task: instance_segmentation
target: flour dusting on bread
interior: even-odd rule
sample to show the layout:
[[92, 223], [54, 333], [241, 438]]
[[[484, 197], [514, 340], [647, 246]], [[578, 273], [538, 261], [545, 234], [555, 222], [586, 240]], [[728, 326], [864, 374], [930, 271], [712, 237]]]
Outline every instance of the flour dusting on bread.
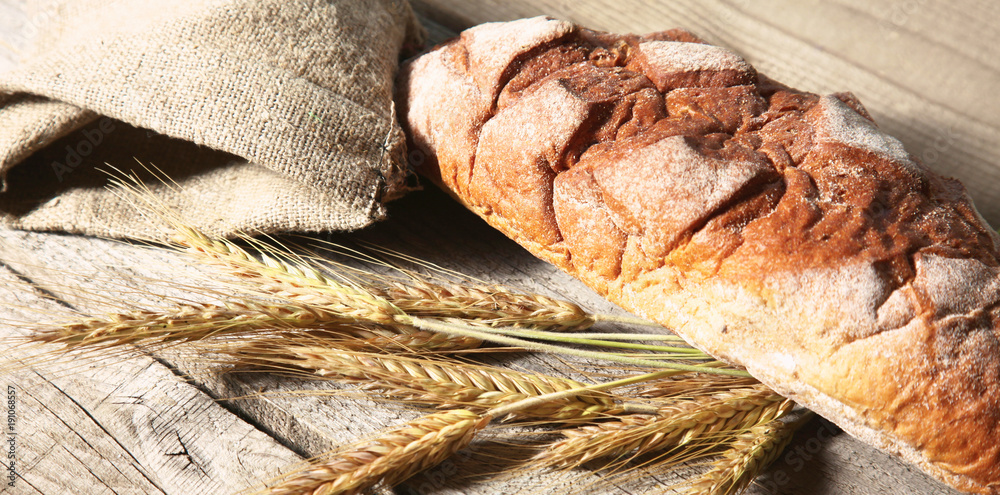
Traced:
[[815, 122], [817, 142], [837, 142], [869, 151], [901, 163], [912, 164], [906, 151], [900, 141], [886, 134], [876, 127], [874, 123], [867, 119], [851, 108], [841, 100], [831, 95], [827, 95], [820, 98], [818, 105], [812, 112], [816, 113]]
[[538, 46], [558, 39], [574, 31], [576, 26], [568, 22], [536, 17], [505, 23], [486, 23], [464, 31], [461, 36], [462, 45], [466, 48], [471, 73], [483, 92], [495, 97], [501, 88], [503, 74], [517, 57]]

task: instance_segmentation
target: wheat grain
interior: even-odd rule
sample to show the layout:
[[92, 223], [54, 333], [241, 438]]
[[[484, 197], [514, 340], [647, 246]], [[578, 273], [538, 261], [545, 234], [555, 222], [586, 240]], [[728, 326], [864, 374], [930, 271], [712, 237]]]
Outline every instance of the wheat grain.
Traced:
[[393, 335], [378, 335], [356, 341], [353, 346], [348, 346], [343, 348], [350, 350], [381, 352], [444, 352], [480, 348], [482, 341], [474, 338], [459, 336], [455, 336], [432, 332], [415, 330], [411, 333], [401, 333]]
[[699, 439], [717, 440], [720, 435], [743, 431], [763, 422], [767, 422], [785, 413], [791, 406], [791, 402], [763, 387], [754, 387], [676, 403], [659, 409], [659, 415], [633, 415], [607, 422], [562, 431], [566, 438], [552, 444], [535, 458], [545, 465], [571, 467], [599, 458], [623, 459], [630, 458], [654, 451], [683, 446]]
[[684, 374], [644, 385], [637, 391], [640, 396], [653, 398], [686, 397], [702, 396], [734, 389], [751, 387], [760, 383], [756, 379], [752, 378], [732, 376], [707, 374]]
[[752, 480], [777, 458], [791, 439], [795, 431], [811, 417], [811, 413], [807, 413], [795, 421], [774, 420], [754, 427], [738, 436], [719, 460], [714, 463], [712, 468], [691, 483], [688, 495], [730, 495], [743, 492]]
[[470, 443], [477, 433], [487, 425], [490, 418], [465, 410], [450, 410], [436, 413], [417, 419], [370, 442], [350, 450], [341, 452], [271, 487], [267, 492], [274, 495], [311, 494], [316, 495], [357, 494], [379, 483], [392, 486], [419, 472], [436, 465]]

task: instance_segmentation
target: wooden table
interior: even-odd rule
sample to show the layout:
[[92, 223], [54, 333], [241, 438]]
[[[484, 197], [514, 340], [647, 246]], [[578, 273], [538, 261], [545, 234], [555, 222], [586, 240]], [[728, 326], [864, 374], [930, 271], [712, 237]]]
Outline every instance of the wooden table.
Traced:
[[[929, 165], [965, 180], [983, 215], [1000, 225], [1000, 165], [1000, 100], [993, 91], [1000, 78], [1000, 7], [989, 1], [936, 2], [909, 0], [877, 5], [853, 0], [827, 2], [753, 1], [479, 1], [415, 1], [415, 6], [437, 36], [481, 22], [545, 14], [566, 18], [598, 29], [645, 32], [681, 26], [743, 54], [764, 73], [794, 86], [816, 92], [855, 91], [880, 124]], [[182, 356], [168, 354], [127, 359], [115, 358], [1, 372], [0, 389], [13, 390], [16, 397], [16, 487], [0, 486], [3, 493], [172, 493], [233, 493], [268, 478], [303, 459], [416, 416], [413, 411], [350, 397], [294, 397], [270, 393], [324, 385], [267, 376], [217, 377], [205, 374], [203, 365]], [[156, 292], [178, 294], [180, 284], [198, 280], [204, 270], [180, 255], [111, 241], [73, 236], [0, 230], [0, 333], [20, 333], [10, 322], [46, 319], [71, 308], [98, 312], [120, 299], [154, 304]], [[368, 240], [492, 282], [573, 300], [595, 311], [620, 311], [571, 278], [526, 253], [434, 190], [415, 193], [390, 206], [390, 220], [339, 240]], [[901, 494], [954, 492], [912, 468], [852, 438], [823, 421], [815, 421], [801, 430], [791, 446], [749, 492], [759, 494]], [[458, 458], [396, 490], [400, 493], [565, 493], [571, 480], [579, 493], [640, 493], [673, 482], [669, 477], [588, 489], [589, 475], [531, 474], [472, 485], [460, 475], [490, 469], [475, 454]], [[569, 376], [575, 373], [556, 359], [532, 357], [518, 361], [516, 365]], [[4, 357], [30, 358], [30, 349], [4, 349]]]

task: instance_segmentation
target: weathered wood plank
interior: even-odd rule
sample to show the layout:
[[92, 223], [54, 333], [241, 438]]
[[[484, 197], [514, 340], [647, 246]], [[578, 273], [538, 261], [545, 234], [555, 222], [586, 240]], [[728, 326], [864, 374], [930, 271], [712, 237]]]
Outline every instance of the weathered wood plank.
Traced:
[[[108, 435], [104, 429], [65, 392], [29, 368], [0, 375], [0, 387], [6, 391], [5, 405], [13, 389], [15, 430], [15, 472], [19, 477], [10, 485], [10, 480], [4, 475], [1, 491], [7, 493], [60, 493], [66, 490], [69, 482], [83, 493], [114, 493], [129, 494], [162, 493], [140, 463]], [[0, 267], [0, 299], [9, 305], [3, 312], [3, 319], [11, 318], [13, 312], [10, 308], [15, 303], [43, 307], [53, 303], [37, 297], [31, 289], [6, 268]], [[3, 346], [4, 361], [29, 358], [25, 351]], [[9, 454], [9, 432], [5, 430], [3, 452]], [[11, 459], [5, 454], [2, 463], [7, 475]], [[9, 335], [9, 329], [3, 329], [4, 335]]]
[[[54, 368], [32, 360], [30, 348], [13, 348], [4, 341], [5, 364], [13, 358], [36, 364], [35, 369], [16, 368], [0, 375], [0, 383], [14, 388], [17, 399], [16, 470], [19, 476], [9, 493], [233, 493], [276, 475], [280, 469], [302, 458], [215, 403], [211, 398], [152, 358], [72, 360]], [[3, 323], [30, 320], [47, 309], [53, 314], [62, 312], [53, 301], [37, 297], [33, 289], [4, 267], [0, 269], [0, 300], [8, 304], [0, 314], [0, 336], [12, 336], [23, 330]], [[0, 245], [10, 247], [5, 238]]]

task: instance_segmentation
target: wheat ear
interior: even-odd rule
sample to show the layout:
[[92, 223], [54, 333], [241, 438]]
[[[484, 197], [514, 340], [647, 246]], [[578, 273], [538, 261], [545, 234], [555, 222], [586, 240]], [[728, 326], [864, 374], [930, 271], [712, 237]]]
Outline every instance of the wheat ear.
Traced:
[[758, 424], [770, 421], [787, 412], [793, 404], [789, 400], [761, 386], [712, 395], [660, 408], [659, 415], [630, 415], [611, 421], [562, 431], [566, 438], [552, 444], [535, 458], [544, 465], [570, 467], [600, 458], [630, 458], [651, 452], [685, 445], [701, 439], [716, 441], [720, 435], [741, 432]]
[[326, 276], [314, 268], [285, 261], [263, 253], [260, 261], [242, 248], [227, 240], [214, 239], [194, 228], [176, 224], [176, 233], [172, 239], [203, 261], [222, 266], [235, 276], [253, 285], [257, 291], [269, 297], [278, 298], [313, 307], [332, 314], [361, 321], [390, 325], [396, 325], [394, 317], [403, 313], [388, 301], [352, 284], [339, 282]]
[[449, 335], [433, 332], [415, 330], [410, 333], [398, 333], [390, 335], [377, 335], [363, 339], [343, 341], [343, 348], [349, 350], [379, 352], [443, 352], [473, 349], [480, 347], [483, 341], [474, 338]]
[[774, 420], [754, 427], [738, 436], [731, 445], [713, 465], [711, 469], [691, 483], [688, 495], [733, 495], [744, 491], [754, 479], [777, 458], [792, 438], [795, 431], [812, 417], [812, 413], [806, 412], [799, 418], [793, 421]]
[[269, 488], [268, 493], [275, 495], [311, 494], [315, 495], [358, 494], [380, 482], [390, 486], [397, 484], [417, 473], [438, 464], [470, 443], [477, 433], [489, 423], [490, 418], [465, 410], [452, 410], [435, 413], [415, 420], [372, 441], [355, 448], [341, 452], [278, 484]]
[[181, 305], [162, 311], [139, 310], [106, 315], [102, 317], [91, 317], [49, 327], [33, 334], [30, 339], [38, 342], [57, 343], [74, 348], [86, 347], [99, 348], [132, 344], [146, 345], [172, 342], [200, 340], [215, 336], [287, 328], [302, 328], [349, 322], [346, 318], [334, 318], [303, 306], [273, 303], [258, 303], [246, 301], [232, 301], [223, 306], [208, 304]]
[[289, 261], [262, 252], [260, 260], [232, 242], [212, 238], [192, 227], [175, 224], [176, 232], [172, 239], [188, 251], [202, 259], [224, 267], [241, 278], [264, 284], [262, 288], [283, 297], [299, 300], [305, 299], [316, 304], [330, 304], [344, 298], [368, 312], [355, 315], [383, 324], [393, 324], [393, 315], [404, 314], [442, 318], [459, 318], [491, 326], [517, 325], [540, 329], [568, 331], [584, 329], [594, 324], [594, 318], [577, 305], [536, 294], [517, 293], [501, 287], [481, 287], [437, 284], [429, 281], [414, 279], [406, 283], [370, 273], [364, 274], [375, 283], [365, 284], [365, 288], [332, 279], [306, 263]]
[[[222, 351], [228, 353], [237, 365], [285, 368], [291, 366], [308, 369], [317, 375], [335, 380], [362, 384], [368, 390], [380, 390], [391, 398], [442, 407], [465, 407], [475, 411], [484, 411], [491, 408], [554, 392], [578, 389], [586, 385], [573, 380], [467, 363], [405, 357], [401, 356], [341, 351], [324, 346], [290, 345], [281, 338], [265, 342], [247, 342]], [[586, 392], [567, 398], [548, 402], [532, 408], [515, 412], [510, 419], [543, 419], [564, 421], [620, 413], [623, 407], [602, 392]]]
[[420, 280], [414, 280], [407, 283], [395, 282], [378, 293], [391, 301], [404, 312], [410, 315], [443, 318], [457, 318], [473, 320], [489, 326], [523, 326], [541, 330], [573, 331], [586, 329], [593, 325], [595, 319], [578, 305], [537, 294], [526, 294], [514, 292], [499, 286], [486, 287], [438, 284]]

